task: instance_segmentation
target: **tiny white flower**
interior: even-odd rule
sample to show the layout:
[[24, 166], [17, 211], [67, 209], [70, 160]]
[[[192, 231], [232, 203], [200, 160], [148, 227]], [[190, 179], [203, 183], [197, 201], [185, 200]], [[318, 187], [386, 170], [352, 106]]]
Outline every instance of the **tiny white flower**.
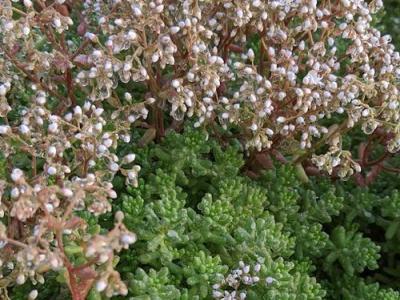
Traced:
[[171, 83], [174, 88], [178, 88], [180, 85], [180, 84], [179, 80], [175, 79], [171, 81]]
[[99, 280], [96, 284], [96, 290], [99, 292], [101, 292], [105, 290], [107, 286], [107, 282], [104, 280], [103, 279]]
[[341, 2], [346, 8], [350, 6], [350, 0], [341, 0]]
[[52, 157], [54, 157], [56, 155], [57, 151], [57, 150], [55, 146], [50, 146], [48, 149], [48, 155]]
[[16, 283], [19, 285], [21, 285], [25, 283], [26, 279], [24, 274], [19, 274], [16, 279]]
[[51, 166], [49, 168], [48, 166], [47, 173], [50, 175], [55, 175], [57, 173], [57, 169], [55, 167]]
[[11, 130], [10, 126], [6, 125], [0, 125], [0, 134], [6, 134], [11, 132]]
[[103, 128], [103, 124], [99, 122], [100, 123], [96, 123], [94, 127], [98, 132], [101, 132]]
[[255, 55], [254, 51], [250, 48], [247, 53], [247, 55], [250, 60], [254, 60], [255, 56]]
[[51, 213], [54, 211], [54, 207], [53, 204], [49, 203], [46, 203], [45, 206], [48, 212]]
[[137, 35], [135, 31], [133, 30], [129, 30], [127, 34], [127, 38], [132, 41], [136, 39], [137, 37]]
[[32, 7], [33, 4], [31, 0], [24, 0], [23, 2], [25, 7], [29, 8]]
[[19, 131], [23, 134], [28, 134], [30, 131], [29, 127], [27, 125], [23, 124], [22, 123], [19, 127]]
[[117, 193], [113, 190], [112, 190], [108, 192], [109, 197], [113, 199], [117, 198]]
[[53, 21], [54, 26], [57, 28], [61, 27], [62, 24], [60, 19], [58, 18], [54, 18]]
[[34, 300], [36, 299], [38, 295], [38, 291], [35, 289], [36, 290], [32, 290], [29, 294], [28, 296], [29, 300]]
[[64, 117], [64, 119], [68, 122], [70, 122], [71, 121], [73, 116], [72, 113], [67, 113]]
[[79, 106], [75, 106], [74, 109], [74, 114], [80, 116], [78, 115], [82, 115], [82, 108]]
[[365, 117], [369, 116], [369, 112], [370, 113], [368, 109], [364, 109], [362, 112], [362, 116]]
[[286, 120], [286, 118], [282, 116], [280, 116], [276, 119], [278, 123], [284, 123]]
[[115, 19], [114, 22], [117, 26], [121, 26], [125, 23], [124, 22], [122, 19], [118, 18], [119, 19]]
[[123, 158], [123, 163], [127, 164], [132, 162], [134, 161], [136, 157], [135, 154], [132, 153], [127, 155]]
[[178, 26], [173, 26], [171, 27], [170, 28], [170, 32], [173, 34], [175, 34], [179, 32], [180, 31], [180, 27]]
[[121, 242], [125, 244], [129, 244], [128, 245], [135, 243], [136, 239], [136, 235], [134, 234], [123, 234], [121, 238]]
[[272, 277], [268, 276], [265, 280], [266, 284], [271, 284], [275, 281], [277, 281]]
[[14, 198], [14, 199], [19, 197], [20, 193], [19, 189], [16, 187], [14, 187], [11, 191], [11, 197]]
[[12, 171], [11, 175], [11, 179], [15, 182], [17, 182], [21, 180], [24, 174], [22, 170], [17, 168], [14, 168]]
[[5, 96], [7, 92], [7, 89], [5, 85], [3, 84], [1, 84], [0, 87], [0, 96]]
[[109, 164], [109, 169], [113, 172], [117, 172], [119, 169], [119, 165], [117, 163], [113, 162]]
[[110, 148], [111, 147], [113, 143], [112, 139], [108, 138], [104, 140], [103, 143], [107, 148]]
[[48, 127], [48, 131], [52, 133], [57, 133], [58, 131], [58, 124], [54, 122], [55, 123], [50, 123]]
[[252, 131], [256, 131], [258, 128], [257, 124], [253, 123], [250, 127], [250, 128]]
[[68, 198], [73, 196], [73, 191], [71, 189], [67, 188], [63, 188], [62, 190], [62, 194], [66, 197], [68, 197]]
[[155, 63], [159, 60], [160, 57], [158, 53], [157, 52], [153, 54], [152, 57], [152, 62]]

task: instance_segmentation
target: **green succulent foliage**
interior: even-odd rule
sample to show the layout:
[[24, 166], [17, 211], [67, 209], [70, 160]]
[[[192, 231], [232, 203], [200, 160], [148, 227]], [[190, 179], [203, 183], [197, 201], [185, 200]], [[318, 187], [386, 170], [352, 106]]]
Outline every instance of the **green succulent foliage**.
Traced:
[[341, 226], [333, 228], [327, 247], [330, 253], [326, 258], [324, 267], [328, 271], [333, 271], [332, 264], [338, 262], [346, 274], [352, 275], [356, 272], [361, 272], [366, 268], [372, 270], [378, 268], [377, 260], [381, 257], [379, 253], [380, 248], [368, 238], [363, 237], [362, 233], [351, 230], [347, 230]]
[[272, 299], [276, 300], [281, 299], [291, 299], [295, 300], [316, 299], [314, 300], [325, 299], [326, 291], [322, 289], [314, 277], [305, 276], [305, 273], [296, 270], [296, 265], [292, 262], [285, 261], [283, 258], [279, 258], [275, 259], [268, 256], [263, 259], [261, 270], [259, 274], [261, 278], [274, 278], [271, 282], [258, 284], [251, 286], [246, 290], [247, 294], [247, 299], [258, 299], [267, 300]]
[[[117, 267], [129, 288], [128, 300], [167, 299], [188, 300], [212, 299], [213, 285], [222, 281], [242, 261], [251, 264], [261, 262], [260, 278], [274, 278], [268, 283], [264, 281], [243, 287], [249, 299], [389, 299], [399, 299], [400, 277], [399, 259], [400, 251], [400, 192], [395, 189], [398, 178], [389, 176], [387, 182], [379, 178], [369, 189], [357, 187], [352, 181], [335, 183], [323, 178], [311, 178], [306, 184], [300, 180], [294, 167], [280, 166], [265, 172], [255, 181], [241, 174], [245, 159], [240, 145], [235, 142], [222, 146], [203, 130], [186, 128], [181, 135], [170, 131], [161, 143], [138, 148], [133, 145], [118, 149], [121, 155], [133, 152], [137, 154], [137, 163], [142, 166], [138, 187], [125, 187], [120, 177], [113, 179], [120, 196], [114, 203], [114, 210], [124, 211], [126, 226], [137, 234], [138, 240], [131, 248], [120, 253]], [[33, 286], [30, 282], [11, 290], [12, 299], [23, 299], [34, 288], [39, 289], [39, 299], [59, 299], [50, 294], [53, 289], [59, 295], [69, 294], [60, 288], [61, 274], [54, 274], [48, 278], [46, 286]], [[78, 215], [87, 221], [90, 233], [103, 233], [113, 226], [112, 213], [98, 217], [80, 211]], [[65, 240], [65, 252], [77, 264], [84, 263], [83, 249], [72, 241]], [[88, 296], [89, 300], [106, 299], [93, 288]]]
[[378, 223], [384, 228], [385, 232], [385, 238], [388, 240], [396, 240], [400, 239], [400, 192], [397, 190], [393, 190], [391, 195], [387, 196], [382, 199], [381, 213], [381, 217]]
[[[295, 258], [296, 242], [304, 238], [304, 249], [323, 247], [329, 239], [317, 222], [313, 231], [304, 230], [307, 223], [297, 213], [301, 207], [301, 186], [291, 168], [276, 169], [277, 174], [266, 174], [265, 178], [275, 176], [282, 182], [282, 189], [277, 185], [270, 189], [264, 188], [270, 184], [267, 179], [255, 182], [239, 174], [244, 162], [239, 146], [235, 144], [222, 148], [204, 132], [200, 130], [186, 129], [184, 134], [169, 133], [161, 144], [136, 149], [138, 163], [143, 166], [142, 177], [137, 188], [129, 188], [114, 205], [125, 213], [125, 224], [138, 235], [138, 240], [134, 247], [121, 255], [120, 272], [129, 279], [130, 293], [137, 299], [211, 299], [212, 284], [220, 282], [227, 273], [235, 267], [240, 260], [254, 262], [263, 257], [265, 269], [277, 280], [275, 287], [263, 286], [261, 291], [253, 290], [253, 300], [262, 295], [268, 299], [321, 299], [325, 292], [313, 277], [311, 263], [305, 268], [300, 268], [301, 262]], [[282, 211], [282, 218], [274, 216], [277, 210]], [[310, 244], [314, 235], [318, 236], [319, 240]], [[295, 229], [299, 223], [304, 225], [302, 229]], [[290, 200], [293, 210], [286, 204]]]
[[133, 295], [132, 300], [151, 300], [174, 299], [180, 299], [181, 293], [174, 285], [170, 284], [169, 273], [169, 269], [165, 267], [159, 270], [158, 272], [151, 268], [148, 272], [140, 268], [137, 269], [134, 276], [129, 280], [130, 291]]
[[221, 260], [218, 256], [214, 257], [207, 255], [204, 251], [200, 251], [197, 255], [193, 256], [193, 257], [189, 264], [183, 267], [183, 274], [185, 278], [186, 283], [191, 287], [190, 291], [190, 295], [199, 297], [200, 299], [208, 297], [209, 292], [209, 283], [222, 281], [223, 277], [223, 274], [227, 273], [228, 267], [221, 264]]
[[[125, 222], [129, 229], [137, 233], [138, 242], [131, 248], [120, 255], [119, 271], [128, 280], [130, 295], [134, 299], [212, 299], [212, 284], [219, 283], [241, 260], [250, 263], [262, 260], [262, 276], [269, 276], [275, 279], [272, 284], [259, 284], [246, 286], [247, 299], [356, 299], [372, 299], [377, 295], [391, 299], [397, 299], [397, 292], [383, 287], [387, 282], [393, 282], [400, 270], [396, 268], [396, 258], [387, 254], [396, 250], [397, 232], [385, 241], [373, 239], [375, 232], [387, 230], [390, 225], [399, 221], [400, 211], [397, 212], [398, 192], [386, 193], [384, 197], [373, 191], [378, 187], [371, 186], [369, 190], [357, 188], [351, 183], [333, 183], [326, 179], [313, 178], [307, 183], [301, 183], [293, 166], [280, 166], [266, 172], [256, 181], [241, 175], [244, 159], [240, 146], [235, 143], [222, 147], [204, 131], [187, 128], [181, 135], [170, 131], [160, 144], [151, 144], [144, 148], [124, 149], [137, 153], [137, 163], [143, 166], [138, 188], [128, 187], [114, 205], [125, 213]], [[358, 283], [359, 289], [341, 278], [342, 275]], [[385, 271], [378, 269], [378, 263], [387, 265]]]
[[387, 300], [396, 300], [400, 299], [400, 293], [390, 288], [383, 288], [377, 283], [370, 283], [360, 277], [338, 274], [335, 280], [332, 281], [332, 287], [327, 289], [332, 293], [329, 293], [327, 298], [330, 299], [357, 300], [361, 299], [370, 300], [382, 299]]

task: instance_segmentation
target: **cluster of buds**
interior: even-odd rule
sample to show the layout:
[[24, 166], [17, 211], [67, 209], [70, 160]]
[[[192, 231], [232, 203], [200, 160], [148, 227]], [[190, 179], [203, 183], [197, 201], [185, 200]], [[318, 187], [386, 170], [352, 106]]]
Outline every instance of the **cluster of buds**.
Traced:
[[[11, 274], [7, 269], [2, 276], [8, 273], [6, 280], [7, 284], [13, 284], [12, 279], [16, 277], [15, 284], [23, 284], [28, 278], [35, 284], [44, 282], [44, 273], [48, 271], [59, 271], [65, 266], [70, 272], [69, 277], [80, 277], [74, 274], [75, 269], [80, 270], [81, 266], [72, 267], [67, 255], [70, 244], [62, 240], [68, 237], [68, 241], [84, 246], [88, 262], [92, 262], [97, 268], [93, 270], [90, 264], [91, 280], [110, 278], [111, 283], [106, 295], [126, 294], [127, 290], [124, 284], [120, 279], [118, 274], [113, 268], [112, 260], [115, 253], [127, 248], [137, 240], [135, 234], [128, 231], [122, 223], [123, 215], [120, 211], [115, 216], [116, 222], [115, 227], [106, 235], [92, 234], [86, 233], [87, 225], [84, 221], [73, 213], [82, 210], [86, 210], [96, 215], [111, 211], [110, 198], [116, 198], [116, 193], [109, 182], [96, 182], [95, 174], [88, 174], [85, 178], [75, 177], [71, 180], [64, 179], [61, 186], [57, 184], [49, 185], [44, 177], [39, 177], [33, 186], [22, 170], [15, 168], [11, 173], [12, 184], [0, 180], [1, 191], [0, 196], [5, 200], [2, 204], [2, 215], [8, 215], [11, 219], [7, 229], [1, 222], [0, 238], [2, 251], [0, 257], [0, 263], [7, 262], [7, 268], [12, 270]], [[10, 197], [4, 197], [4, 191], [9, 185]], [[83, 288], [83, 295], [88, 292], [90, 285]], [[35, 219], [37, 223], [30, 223]]]
[[226, 276], [221, 283], [215, 284], [213, 286], [213, 290], [212, 294], [214, 299], [229, 300], [241, 300], [246, 299], [247, 295], [246, 288], [257, 285], [264, 285], [267, 287], [276, 282], [276, 279], [270, 276], [265, 276], [263, 277], [260, 273], [262, 266], [260, 263], [257, 263], [252, 267], [242, 261], [239, 262], [239, 267]]
[[[360, 171], [360, 164], [352, 159], [350, 153], [342, 148], [341, 137], [352, 128], [359, 127], [368, 135], [383, 131], [387, 151], [392, 154], [400, 152], [400, 98], [398, 86], [400, 75], [400, 55], [391, 43], [391, 38], [372, 27], [372, 17], [382, 6], [382, 1], [344, 0], [233, 1], [229, 0], [204, 1], [186, 0], [173, 1], [153, 0], [100, 1], [48, 0], [0, 0], [0, 149], [7, 160], [10, 176], [0, 180], [0, 217], [7, 227], [1, 241], [11, 253], [18, 253], [28, 247], [40, 247], [39, 253], [51, 251], [65, 266], [66, 258], [60, 244], [51, 241], [62, 226], [73, 226], [67, 232], [85, 229], [75, 219], [76, 211], [85, 210], [96, 216], [111, 210], [110, 200], [118, 196], [111, 183], [116, 173], [126, 176], [126, 183], [136, 186], [140, 167], [134, 164], [135, 157], [133, 153], [118, 157], [117, 144], [130, 142], [132, 128], [140, 126], [149, 130], [145, 140], [163, 137], [165, 121], [162, 110], [166, 110], [174, 120], [174, 126], [186, 117], [195, 118], [195, 127], [217, 122], [227, 128], [234, 126], [240, 130], [239, 135], [247, 149], [278, 151], [288, 157], [310, 158], [319, 169], [346, 178]], [[101, 278], [110, 278], [107, 284], [99, 283], [100, 290], [112, 295], [111, 287], [124, 292], [116, 273], [107, 268]], [[15, 266], [26, 278], [33, 278], [26, 256], [8, 255], [9, 260], [20, 257]], [[110, 257], [112, 251], [120, 251], [120, 244], [111, 249], [100, 247], [99, 257]], [[325, 145], [330, 146], [326, 153], [312, 156], [316, 149]], [[326, 125], [340, 120], [336, 130]], [[26, 157], [23, 167], [17, 160], [22, 155]], [[30, 266], [42, 265], [39, 257]], [[70, 281], [71, 291], [78, 288]], [[10, 218], [12, 222], [5, 222], [2, 217]], [[29, 238], [36, 231], [37, 238]], [[102, 245], [102, 238], [95, 239]], [[46, 244], [52, 249], [43, 249]]]
[[[399, 94], [397, 84], [400, 74], [400, 56], [391, 43], [389, 36], [384, 36], [371, 26], [372, 15], [382, 8], [382, 1], [341, 1], [329, 2], [307, 1], [215, 1], [211, 4], [207, 1], [196, 2], [187, 0], [168, 4], [161, 1], [125, 1], [114, 10], [115, 16], [109, 14], [111, 7], [87, 0], [86, 9], [103, 20], [107, 18], [114, 21], [102, 24], [102, 33], [114, 41], [120, 40], [117, 36], [126, 36], [124, 46], [110, 41], [105, 44], [112, 48], [109, 60], [113, 59], [116, 45], [119, 53], [127, 52], [129, 62], [123, 80], [147, 81], [150, 95], [163, 107], [168, 102], [170, 115], [177, 120], [194, 116], [197, 126], [218, 120], [222, 126], [239, 125], [242, 131], [246, 148], [260, 150], [267, 148], [277, 149], [293, 157], [305, 152], [312, 152], [322, 139], [328, 143], [326, 121], [336, 116], [346, 124], [341, 133], [360, 125], [366, 134], [371, 134], [379, 127], [392, 136], [385, 146], [393, 154], [399, 151]], [[334, 160], [346, 165], [340, 175], [347, 176], [359, 170], [357, 164], [350, 163], [335, 151], [329, 151], [327, 162]], [[249, 33], [257, 35], [259, 42], [256, 48], [247, 48]], [[173, 76], [161, 74], [166, 65], [175, 65]], [[145, 77], [129, 75], [132, 60], [135, 66], [135, 72], [139, 72]], [[329, 172], [330, 167], [320, 162], [316, 165], [321, 169]], [[124, 10], [134, 12], [129, 15], [123, 14]]]

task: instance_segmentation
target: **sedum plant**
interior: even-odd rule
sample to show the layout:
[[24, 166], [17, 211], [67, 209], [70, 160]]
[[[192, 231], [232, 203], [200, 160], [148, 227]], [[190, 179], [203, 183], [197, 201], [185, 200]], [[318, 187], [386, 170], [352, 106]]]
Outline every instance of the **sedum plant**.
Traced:
[[[114, 202], [114, 210], [124, 211], [126, 227], [137, 234], [137, 241], [134, 247], [123, 253], [118, 269], [122, 277], [128, 281], [129, 296], [133, 299], [362, 299], [372, 299], [378, 295], [393, 299], [400, 299], [397, 283], [398, 276], [394, 246], [398, 236], [388, 237], [382, 241], [380, 233], [385, 231], [395, 211], [388, 216], [386, 208], [392, 197], [397, 197], [396, 191], [385, 196], [360, 188], [355, 188], [353, 183], [335, 185], [325, 179], [313, 179], [307, 183], [300, 181], [293, 166], [280, 166], [263, 173], [256, 181], [244, 176], [240, 172], [245, 163], [240, 144], [234, 142], [223, 148], [204, 131], [187, 128], [183, 134], [169, 132], [161, 144], [153, 144], [141, 149], [129, 146], [123, 150], [137, 152], [137, 162], [143, 166], [138, 188], [127, 187], [125, 193]], [[366, 198], [364, 202], [356, 199]], [[174, 159], [176, 164], [169, 163]]]
[[[186, 1], [0, 0], [0, 146], [1, 150], [0, 207], [0, 289], [4, 296], [15, 285], [43, 283], [48, 272], [58, 272], [75, 300], [84, 299], [93, 290], [108, 297], [147, 290], [125, 285], [116, 269], [117, 253], [135, 242], [137, 233], [143, 238], [134, 250], [140, 262], [150, 267], [137, 272], [145, 287], [153, 285], [152, 278], [166, 278], [165, 272], [188, 279], [181, 297], [206, 297], [210, 291], [209, 283], [218, 280], [241, 259], [254, 263], [259, 258], [277, 263], [291, 283], [282, 287], [289, 299], [303, 282], [310, 283], [313, 297], [319, 298], [324, 294], [319, 285], [296, 268], [308, 267], [307, 252], [319, 257], [330, 251], [341, 251], [322, 231], [322, 223], [329, 223], [343, 206], [328, 190], [323, 203], [310, 214], [305, 208], [318, 201], [312, 196], [300, 205], [296, 188], [272, 187], [275, 197], [268, 199], [262, 195], [265, 187], [235, 177], [244, 163], [235, 147], [224, 150], [200, 140], [200, 132], [181, 140], [175, 136], [165, 136], [167, 129], [181, 130], [185, 117], [194, 118], [193, 127], [206, 127], [225, 143], [228, 138], [237, 138], [251, 156], [256, 151], [296, 164], [298, 174], [322, 171], [345, 179], [364, 169], [371, 172], [356, 177], [360, 185], [368, 185], [382, 170], [398, 172], [386, 163], [400, 150], [398, 78], [400, 56], [386, 36], [372, 26], [373, 16], [382, 6], [382, 1], [343, 0], [313, 1]], [[133, 142], [138, 146], [162, 140], [180, 150], [173, 159], [158, 146], [148, 152], [149, 159], [155, 155], [163, 164], [158, 172], [152, 172], [152, 162], [142, 158], [142, 165], [135, 163], [135, 151], [126, 151], [133, 135], [142, 136]], [[360, 263], [351, 267], [358, 272], [367, 266], [373, 268], [379, 247], [373, 247], [367, 238], [350, 233], [348, 240], [357, 239], [357, 245], [371, 249], [361, 253]], [[359, 143], [357, 159], [343, 145], [346, 132], [357, 127], [369, 136], [368, 141]], [[211, 148], [216, 163], [198, 157], [199, 153], [210, 155]], [[385, 228], [392, 217], [384, 214], [380, 222]], [[294, 181], [293, 172], [287, 175], [273, 179]], [[141, 167], [147, 182], [137, 180]], [[285, 261], [296, 254], [301, 263]], [[209, 245], [222, 248], [214, 252], [206, 251]], [[383, 154], [375, 160], [375, 145]], [[296, 244], [296, 237], [302, 236], [307, 242]], [[173, 265], [175, 259], [181, 259], [185, 266]], [[38, 297], [34, 288], [29, 294], [32, 299]], [[127, 200], [121, 200], [125, 183]], [[198, 225], [202, 233], [192, 233]], [[180, 244], [189, 242], [190, 246], [180, 248]], [[148, 202], [154, 196], [160, 201]], [[348, 220], [360, 215], [347, 215]], [[271, 211], [264, 209], [271, 202]], [[168, 288], [166, 294], [177, 292]], [[128, 197], [141, 199], [138, 203]], [[171, 161], [179, 162], [172, 168]]]

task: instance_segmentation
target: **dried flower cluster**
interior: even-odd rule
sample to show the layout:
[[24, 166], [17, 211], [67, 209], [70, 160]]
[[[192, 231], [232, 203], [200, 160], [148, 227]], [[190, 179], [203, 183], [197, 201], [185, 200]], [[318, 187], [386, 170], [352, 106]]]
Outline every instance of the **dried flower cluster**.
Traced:
[[[218, 119], [223, 125], [238, 124], [243, 131], [246, 147], [260, 150], [273, 147], [295, 156], [313, 151], [316, 144], [321, 140], [329, 146], [328, 154], [312, 158], [318, 167], [331, 173], [334, 166], [339, 168], [338, 176], [347, 177], [360, 170], [360, 166], [341, 146], [342, 133], [360, 124], [365, 134], [371, 134], [379, 127], [390, 135], [385, 144], [390, 154], [400, 151], [398, 78], [400, 74], [400, 55], [394, 49], [389, 36], [382, 36], [379, 31], [371, 27], [372, 15], [382, 7], [382, 1], [253, 1], [184, 1], [165, 3], [161, 1], [116, 1], [112, 9], [108, 3], [86, 1], [87, 12], [92, 11], [100, 21], [101, 33], [107, 37], [104, 46], [90, 54], [80, 56], [80, 60], [91, 65], [90, 70], [79, 72], [77, 81], [83, 85], [93, 81], [92, 100], [100, 100], [109, 97], [116, 81], [147, 81], [150, 95], [161, 106], [168, 104], [168, 110], [174, 119], [180, 120], [185, 116], [197, 117], [196, 126]], [[328, 128], [323, 125], [325, 120], [342, 114], [344, 122]], [[254, 34], [259, 38], [258, 49], [248, 48], [249, 37]], [[96, 35], [90, 34], [91, 39], [99, 43]], [[122, 60], [115, 57], [127, 52]], [[173, 73], [169, 72], [168, 64], [173, 66]]]
[[[319, 168], [330, 173], [337, 167], [339, 176], [345, 178], [360, 170], [360, 165], [341, 147], [341, 137], [344, 132], [360, 124], [365, 134], [371, 134], [379, 127], [390, 135], [385, 145], [390, 153], [398, 152], [400, 148], [398, 83], [400, 55], [390, 43], [390, 38], [371, 27], [372, 14], [382, 7], [382, 1], [256, 1], [184, 1], [165, 3], [161, 1], [116, 1], [113, 6], [108, 3], [87, 1], [85, 5], [88, 12], [92, 12], [100, 22], [100, 34], [105, 37], [104, 45], [90, 53], [78, 56], [80, 62], [92, 67], [77, 73], [77, 82], [92, 87], [90, 96], [93, 101], [108, 98], [116, 82], [147, 81], [150, 96], [163, 108], [168, 103], [168, 111], [176, 121], [192, 115], [197, 119], [196, 126], [218, 119], [222, 125], [237, 124], [242, 128], [246, 147], [261, 150], [267, 148], [283, 149], [286, 154], [295, 156], [311, 153], [321, 140], [330, 147], [326, 155], [314, 156], [313, 161]], [[325, 120], [342, 115], [343, 122], [327, 128], [323, 125]], [[253, 33], [259, 37], [258, 49], [247, 48], [248, 40]], [[87, 37], [100, 44], [95, 33], [86, 33]], [[173, 66], [173, 73], [169, 72], [168, 64]]]
[[[385, 136], [384, 143], [389, 153], [400, 151], [400, 112], [398, 84], [400, 73], [400, 57], [388, 37], [371, 27], [372, 15], [383, 6], [381, 0], [314, 0], [232, 1], [182, 0], [178, 1], [148, 0], [79, 1], [75, 0], [0, 0], [0, 147], [8, 162], [9, 178], [0, 181], [1, 253], [2, 270], [1, 288], [11, 283], [13, 277], [19, 285], [29, 278], [36, 283], [43, 280], [42, 273], [49, 269], [67, 268], [69, 285], [75, 299], [82, 299], [95, 280], [97, 289], [110, 296], [116, 293], [125, 294], [126, 288], [112, 268], [113, 251], [118, 251], [135, 241], [135, 236], [123, 227], [121, 215], [117, 218], [116, 229], [107, 235], [89, 234], [84, 221], [75, 213], [84, 210], [96, 216], [111, 211], [110, 200], [118, 196], [110, 182], [117, 172], [126, 176], [126, 184], [136, 185], [140, 167], [133, 164], [136, 156], [132, 153], [120, 158], [116, 153], [118, 142], [130, 143], [132, 128], [137, 125], [149, 129], [147, 139], [164, 136], [164, 123], [162, 110], [166, 110], [179, 123], [185, 116], [196, 118], [195, 127], [217, 121], [224, 126], [239, 125], [242, 139], [249, 150], [277, 149], [297, 159], [310, 156], [317, 147], [326, 144], [330, 146], [326, 154], [313, 156], [312, 160], [319, 169], [347, 178], [362, 168], [342, 146], [342, 133], [360, 124], [366, 135], [381, 130]], [[67, 236], [86, 252], [88, 266], [72, 266], [63, 248], [63, 239]], [[30, 167], [21, 168], [17, 161], [21, 154], [29, 159]], [[326, 120], [342, 115], [342, 124], [324, 125]], [[144, 87], [145, 91], [137, 100], [133, 86]], [[252, 43], [253, 35], [258, 42]]]

